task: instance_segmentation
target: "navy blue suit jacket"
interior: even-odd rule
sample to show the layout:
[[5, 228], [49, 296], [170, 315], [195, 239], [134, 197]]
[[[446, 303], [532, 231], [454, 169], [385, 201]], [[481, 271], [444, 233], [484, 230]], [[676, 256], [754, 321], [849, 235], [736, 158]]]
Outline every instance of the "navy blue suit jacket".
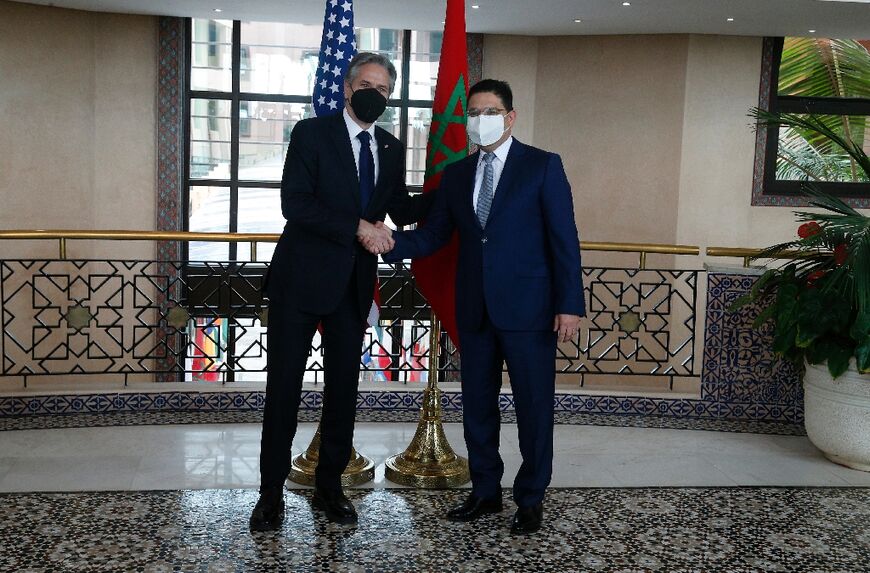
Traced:
[[585, 315], [578, 233], [574, 219], [572, 193], [559, 156], [513, 140], [494, 197], [486, 228], [481, 227], [474, 211], [473, 200], [474, 183], [479, 154], [474, 154], [448, 166], [444, 172], [434, 203], [424, 225], [413, 231], [395, 233], [396, 247], [383, 258], [388, 262], [426, 256], [447, 244], [455, 229], [460, 233], [456, 283], [456, 316], [459, 331], [476, 331], [482, 323], [484, 304], [493, 326], [502, 330], [552, 330], [555, 314]]
[[292, 131], [281, 184], [281, 207], [286, 223], [271, 262], [265, 286], [270, 298], [291, 301], [299, 310], [313, 314], [328, 314], [337, 307], [356, 269], [356, 290], [362, 318], [367, 316], [372, 301], [377, 269], [377, 257], [364, 249], [355, 238], [361, 217], [371, 222], [383, 221], [387, 212], [399, 226], [414, 223], [424, 216], [434, 199], [426, 196], [409, 196], [405, 183], [405, 149], [398, 139], [379, 127], [375, 128], [379, 165], [379, 174], [374, 192], [367, 207], [361, 204], [358, 175], [348, 131], [342, 114], [301, 120]]

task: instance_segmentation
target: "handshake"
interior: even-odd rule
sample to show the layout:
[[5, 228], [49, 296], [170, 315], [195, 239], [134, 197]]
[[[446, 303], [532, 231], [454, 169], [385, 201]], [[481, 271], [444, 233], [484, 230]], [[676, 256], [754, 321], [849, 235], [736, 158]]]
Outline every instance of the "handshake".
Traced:
[[357, 231], [357, 238], [366, 250], [376, 255], [384, 254], [392, 250], [396, 243], [392, 237], [392, 230], [379, 221], [373, 224], [365, 220], [361, 219]]

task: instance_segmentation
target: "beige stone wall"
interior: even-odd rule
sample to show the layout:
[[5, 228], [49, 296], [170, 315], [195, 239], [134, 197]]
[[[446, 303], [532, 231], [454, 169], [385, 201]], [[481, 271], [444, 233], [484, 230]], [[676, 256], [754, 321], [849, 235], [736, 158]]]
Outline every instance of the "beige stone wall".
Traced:
[[[513, 85], [519, 115], [516, 137], [562, 155], [575, 196], [575, 213], [583, 240], [690, 244], [702, 247], [713, 246], [759, 247], [793, 237], [795, 227], [791, 208], [750, 206], [755, 140], [747, 111], [758, 103], [762, 38], [690, 35], [533, 37], [486, 35], [484, 47], [484, 76], [505, 79]], [[738, 264], [735, 259], [649, 257], [650, 266], [699, 267], [701, 263]], [[588, 264], [636, 264], [637, 257], [589, 253], [584, 256]]]
[[[30, 5], [0, 0], [0, 193], [0, 229], [153, 229], [156, 182], [157, 18], [95, 13]], [[74, 242], [69, 245], [69, 257], [153, 258], [154, 248], [152, 243], [102, 243]], [[0, 240], [0, 257], [54, 257], [58, 251], [55, 242], [15, 243]]]

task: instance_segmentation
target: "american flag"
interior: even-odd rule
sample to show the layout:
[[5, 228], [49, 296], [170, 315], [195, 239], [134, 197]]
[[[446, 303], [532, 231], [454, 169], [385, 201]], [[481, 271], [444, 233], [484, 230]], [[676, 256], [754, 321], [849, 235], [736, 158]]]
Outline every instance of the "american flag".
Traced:
[[344, 96], [343, 81], [349, 63], [357, 51], [354, 33], [353, 6], [351, 0], [327, 0], [326, 5], [323, 31], [312, 101], [315, 115], [324, 116], [341, 112], [344, 105]]
[[[344, 105], [344, 77], [350, 62], [356, 53], [356, 44], [354, 32], [353, 5], [350, 0], [327, 0], [326, 4], [323, 31], [312, 99], [315, 116], [325, 116], [342, 112]], [[375, 286], [374, 298], [367, 317], [367, 323], [372, 326], [378, 325], [380, 304], [379, 281]]]

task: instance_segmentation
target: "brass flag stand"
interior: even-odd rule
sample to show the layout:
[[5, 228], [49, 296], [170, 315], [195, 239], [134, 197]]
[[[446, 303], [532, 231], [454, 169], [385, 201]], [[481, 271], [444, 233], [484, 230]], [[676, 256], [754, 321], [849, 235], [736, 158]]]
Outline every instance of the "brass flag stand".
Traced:
[[404, 452], [388, 458], [385, 463], [385, 477], [394, 483], [420, 488], [435, 488], [454, 487], [467, 483], [470, 479], [467, 460], [455, 454], [448, 442], [444, 433], [441, 418], [440, 391], [438, 387], [438, 359], [440, 347], [440, 323], [433, 312], [431, 316], [429, 355], [429, 369], [427, 386], [424, 392], [420, 419], [415, 435], [410, 444]]
[[[319, 459], [319, 449], [321, 440], [320, 424], [306, 451], [296, 456], [292, 459], [288, 480], [302, 485], [314, 485], [315, 472]], [[374, 463], [368, 458], [358, 453], [355, 448], [352, 448], [350, 460], [341, 477], [341, 485], [348, 487], [365, 483], [374, 479]]]

